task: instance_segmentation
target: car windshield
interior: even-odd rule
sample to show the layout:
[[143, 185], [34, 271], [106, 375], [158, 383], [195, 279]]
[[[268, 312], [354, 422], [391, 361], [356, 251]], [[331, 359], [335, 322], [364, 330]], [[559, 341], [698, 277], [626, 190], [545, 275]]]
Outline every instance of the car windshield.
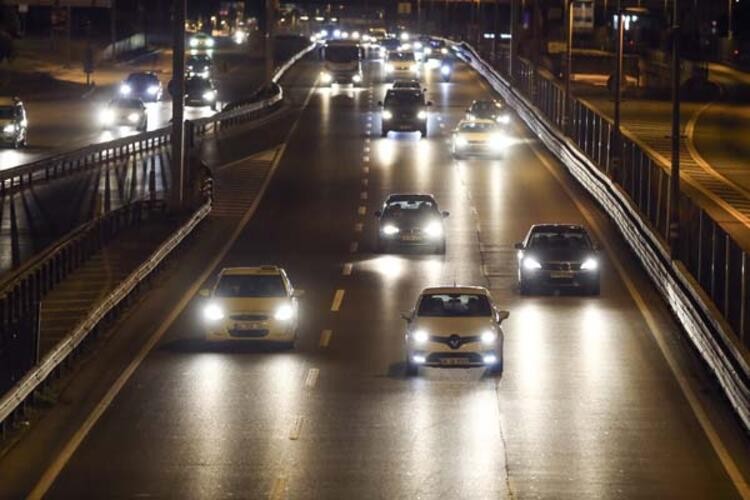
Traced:
[[424, 98], [420, 93], [412, 92], [389, 92], [387, 95], [384, 103], [386, 107], [394, 105], [397, 106], [418, 106], [424, 104]]
[[185, 81], [186, 86], [186, 90], [191, 91], [201, 91], [210, 90], [211, 88], [210, 82], [208, 80], [197, 78], [192, 78]]
[[115, 99], [110, 102], [111, 107], [131, 109], [141, 109], [143, 105], [140, 100], [136, 99]]
[[217, 285], [214, 295], [217, 297], [234, 298], [245, 297], [286, 297], [287, 295], [283, 280], [280, 275], [224, 275]]
[[202, 59], [192, 59], [187, 62], [188, 67], [193, 67], [193, 68], [197, 67], [202, 68], [207, 67], [210, 63], [208, 59], [204, 59], [200, 58]]
[[158, 83], [158, 79], [154, 75], [140, 74], [132, 74], [128, 77], [127, 81], [130, 85], [139, 86], [144, 86]]
[[424, 295], [420, 301], [417, 315], [425, 317], [483, 317], [492, 315], [489, 301], [486, 295], [478, 294], [433, 294], [429, 295]]
[[460, 131], [469, 133], [474, 132], [490, 132], [498, 129], [497, 125], [493, 123], [469, 122], [461, 125], [460, 127]]
[[13, 119], [15, 115], [14, 107], [10, 106], [3, 106], [1, 107], [0, 108], [0, 119]]
[[389, 55], [389, 59], [395, 61], [415, 61], [415, 57], [413, 52], [393, 52]]
[[475, 102], [472, 106], [472, 112], [478, 113], [481, 112], [493, 112], [497, 110], [497, 108], [495, 104], [491, 102], [485, 101], [481, 101], [479, 102]]
[[423, 214], [427, 215], [437, 212], [437, 207], [434, 201], [423, 199], [411, 199], [409, 200], [405, 200], [389, 201], [386, 206], [384, 213], [385, 216], [396, 217], [401, 215], [414, 214]]
[[330, 62], [339, 63], [351, 62], [359, 59], [359, 48], [353, 45], [349, 46], [340, 46], [332, 45], [325, 48], [325, 59]]
[[584, 250], [590, 248], [591, 244], [587, 234], [583, 231], [579, 230], [540, 230], [534, 232], [531, 236], [528, 247], [534, 249], [577, 249]]
[[420, 89], [420, 85], [419, 82], [412, 82], [398, 81], [393, 83], [393, 88], [401, 88], [416, 89]]

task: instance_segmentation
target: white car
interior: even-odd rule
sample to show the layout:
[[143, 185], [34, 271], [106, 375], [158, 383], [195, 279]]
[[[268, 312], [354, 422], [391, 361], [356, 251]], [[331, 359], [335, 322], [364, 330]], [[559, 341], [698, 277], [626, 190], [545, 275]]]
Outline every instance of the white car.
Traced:
[[388, 53], [385, 65], [386, 74], [389, 79], [402, 79], [419, 78], [419, 65], [416, 59], [414, 52], [406, 50], [402, 51], [393, 51]]
[[452, 152], [454, 156], [459, 158], [469, 155], [484, 155], [497, 157], [502, 156], [510, 145], [510, 141], [504, 127], [492, 120], [462, 120], [453, 132], [452, 145]]
[[201, 294], [206, 300], [203, 310], [206, 341], [254, 341], [280, 343], [293, 348], [297, 336], [298, 314], [298, 298], [301, 294], [295, 291], [284, 269], [274, 266], [261, 266], [259, 267], [244, 267], [226, 268], [221, 271], [213, 289], [201, 290]]
[[215, 45], [215, 41], [214, 38], [207, 34], [203, 33], [196, 33], [190, 38], [189, 43], [189, 47], [192, 49], [213, 49]]
[[503, 365], [503, 332], [500, 324], [509, 317], [509, 311], [501, 311], [497, 308], [489, 291], [485, 287], [472, 286], [429, 287], [422, 291], [413, 310], [407, 314], [401, 314], [407, 323], [405, 338], [406, 346], [406, 366], [408, 374], [416, 374], [420, 366], [432, 366], [443, 367], [462, 366], [466, 367], [483, 366], [496, 373], [501, 373]]

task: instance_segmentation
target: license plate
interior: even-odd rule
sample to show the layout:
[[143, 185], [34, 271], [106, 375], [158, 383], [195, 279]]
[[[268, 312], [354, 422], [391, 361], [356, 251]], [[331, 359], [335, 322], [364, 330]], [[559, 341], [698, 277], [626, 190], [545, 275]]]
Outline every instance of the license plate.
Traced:
[[255, 330], [263, 328], [261, 323], [253, 322], [235, 322], [235, 329], [238, 330]]
[[569, 271], [558, 271], [556, 272], [552, 272], [550, 273], [550, 277], [554, 279], [569, 279], [574, 277], [574, 273]]
[[414, 235], [404, 235], [400, 238], [404, 241], [421, 241], [422, 238], [420, 236]]
[[468, 362], [467, 358], [442, 358], [441, 360], [441, 364], [444, 365], [452, 365], [450, 366], [459, 365], [464, 365], [468, 364]]

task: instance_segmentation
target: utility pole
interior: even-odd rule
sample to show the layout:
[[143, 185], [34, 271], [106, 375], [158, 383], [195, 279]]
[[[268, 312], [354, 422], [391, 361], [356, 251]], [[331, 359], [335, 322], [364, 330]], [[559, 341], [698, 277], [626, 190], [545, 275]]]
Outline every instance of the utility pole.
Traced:
[[274, 70], [274, 42], [273, 37], [275, 18], [275, 0], [266, 0], [265, 3], [266, 10], [265, 57], [265, 79], [266, 85], [269, 89], [272, 82]]
[[680, 117], [680, 28], [678, 14], [678, 1], [674, 0], [673, 4], [672, 25], [672, 135], [672, 149], [670, 183], [670, 194], [669, 199], [670, 203], [669, 236], [670, 252], [673, 259], [679, 256], [679, 242], [680, 220], [679, 206], [680, 186], [680, 146], [681, 140]]
[[182, 209], [184, 201], [185, 167], [184, 145], [185, 141], [184, 134], [185, 59], [185, 33], [186, 11], [186, 0], [173, 0], [173, 76], [171, 92], [172, 100], [171, 171], [172, 175], [171, 198], [171, 207], [174, 212]]
[[621, 83], [623, 76], [624, 44], [624, 23], [622, 5], [622, 0], [617, 0], [617, 49], [615, 66], [614, 83], [614, 119], [612, 143], [612, 147], [610, 151], [610, 164], [609, 173], [610, 177], [614, 177], [618, 174], [621, 161], [622, 150], [621, 141], [621, 100], [622, 96]]
[[570, 126], [572, 121], [570, 116], [572, 95], [571, 94], [572, 64], [573, 25], [573, 14], [572, 12], [573, 0], [565, 0], [565, 10], [567, 29], [567, 33], [565, 75], [565, 98], [563, 110], [563, 129], [565, 133], [569, 133]]

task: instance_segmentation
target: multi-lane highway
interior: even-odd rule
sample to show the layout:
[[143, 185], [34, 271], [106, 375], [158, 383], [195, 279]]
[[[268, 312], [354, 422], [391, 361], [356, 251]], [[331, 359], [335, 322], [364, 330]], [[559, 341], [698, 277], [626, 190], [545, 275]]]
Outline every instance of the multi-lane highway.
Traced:
[[[104, 130], [99, 119], [100, 110], [117, 94], [119, 83], [112, 85], [103, 85], [94, 91], [83, 96], [62, 90], [51, 95], [25, 99], [29, 120], [29, 130], [28, 147], [17, 150], [9, 149], [0, 150], [0, 169], [6, 169], [53, 154], [138, 133], [135, 129]], [[213, 52], [215, 64], [215, 77], [220, 103], [226, 103], [246, 97], [262, 84], [264, 76], [263, 62], [249, 44], [236, 45], [230, 38], [217, 38], [217, 47]], [[155, 103], [147, 103], [148, 129], [153, 130], [167, 126], [171, 118], [171, 98], [167, 90], [167, 84], [171, 78], [171, 50], [164, 50], [142, 56], [120, 66], [124, 76], [130, 71], [155, 71], [165, 89], [162, 101]], [[186, 120], [207, 116], [213, 113], [209, 107], [188, 107], [186, 111]]]
[[[451, 83], [440, 83], [429, 73], [425, 82], [434, 105], [427, 140], [407, 133], [381, 138], [377, 103], [385, 93], [380, 62], [367, 63], [363, 89], [312, 88], [319, 69], [312, 61], [294, 69], [295, 84], [288, 89], [297, 104], [309, 99], [297, 118], [268, 189], [250, 221], [222, 259], [219, 267], [271, 263], [286, 267], [296, 287], [304, 290], [300, 338], [294, 351], [247, 347], [212, 347], [202, 344], [197, 297], [184, 309], [172, 307], [202, 269], [174, 265], [155, 293], [175, 297], [160, 304], [147, 300], [125, 319], [125, 328], [148, 313], [152, 332], [165, 327], [163, 336], [111, 400], [103, 399], [101, 418], [84, 421], [88, 411], [59, 429], [73, 439], [67, 453], [54, 446], [20, 444], [0, 462], [0, 474], [23, 457], [28, 470], [48, 471], [41, 484], [51, 498], [117, 497], [240, 498], [734, 498], [748, 493], [750, 442], [680, 333], [677, 326], [611, 224], [520, 123], [515, 124], [516, 143], [502, 160], [453, 160], [449, 152], [449, 134], [472, 99], [490, 94], [488, 88], [463, 65]], [[405, 377], [402, 311], [408, 311], [423, 286], [455, 283], [489, 286], [500, 306], [512, 312], [505, 329], [505, 369], [500, 377], [476, 369], [424, 369], [419, 377]], [[522, 297], [517, 293], [515, 244], [533, 223], [558, 221], [585, 224], [604, 247], [602, 296], [551, 295]], [[390, 192], [431, 192], [449, 215], [447, 254], [375, 254], [375, 211]], [[192, 255], [193, 262], [209, 262], [222, 246], [217, 241], [203, 257]]]

